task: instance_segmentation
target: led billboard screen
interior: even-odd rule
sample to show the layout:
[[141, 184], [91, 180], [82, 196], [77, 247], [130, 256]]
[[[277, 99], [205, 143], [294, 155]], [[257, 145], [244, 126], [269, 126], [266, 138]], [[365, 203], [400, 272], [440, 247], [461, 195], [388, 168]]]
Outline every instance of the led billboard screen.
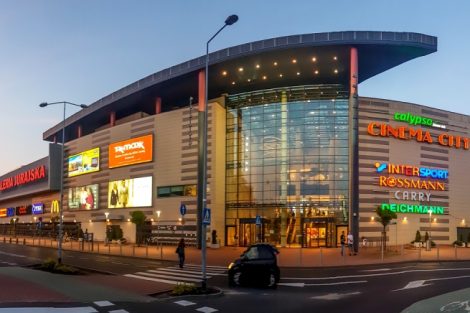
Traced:
[[118, 180], [109, 182], [108, 191], [108, 208], [145, 207], [152, 206], [152, 176], [144, 177], [139, 178]]
[[68, 195], [68, 203], [69, 209], [74, 210], [89, 210], [98, 209], [98, 184], [89, 185], [80, 187], [70, 188]]
[[143, 136], [131, 139], [110, 144], [109, 147], [109, 168], [113, 168], [118, 167], [148, 162], [152, 162], [153, 135], [151, 134], [149, 135]]
[[99, 171], [99, 158], [100, 152], [99, 148], [95, 148], [70, 156], [68, 159], [68, 176], [71, 177], [75, 176], [89, 173]]

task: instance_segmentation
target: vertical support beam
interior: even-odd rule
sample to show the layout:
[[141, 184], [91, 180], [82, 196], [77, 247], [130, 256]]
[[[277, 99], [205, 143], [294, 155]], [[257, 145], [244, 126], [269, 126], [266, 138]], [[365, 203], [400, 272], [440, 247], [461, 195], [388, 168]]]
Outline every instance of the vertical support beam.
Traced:
[[161, 106], [162, 102], [161, 97], [157, 97], [155, 101], [155, 114], [160, 114], [161, 112]]
[[[287, 156], [287, 151], [288, 147], [287, 140], [287, 95], [285, 90], [283, 90], [281, 96], [281, 147], [280, 151], [281, 155], [280, 157], [281, 161], [280, 171], [280, 175], [279, 179], [281, 187], [280, 194], [280, 199], [281, 203], [287, 204], [287, 183], [288, 179]], [[281, 214], [281, 247], [285, 247], [289, 239], [287, 232], [288, 228], [290, 230], [287, 226], [287, 219], [289, 208], [285, 208], [281, 210], [285, 212]]]
[[116, 122], [116, 113], [117, 112], [114, 111], [110, 112], [110, 125], [111, 127], [115, 126]]
[[349, 110], [349, 228], [354, 238], [354, 251], [358, 252], [359, 240], [359, 199], [358, 195], [359, 191], [358, 184], [358, 133], [358, 55], [357, 48], [351, 46], [350, 51], [350, 63]]
[[79, 125], [77, 127], [77, 138], [80, 138], [82, 135], [82, 127], [83, 126]]
[[201, 70], [198, 74], [198, 168], [197, 191], [197, 221], [196, 219], [197, 227], [197, 246], [200, 250], [201, 246], [201, 238], [206, 235], [202, 233], [202, 218], [203, 210], [205, 202], [203, 196], [205, 193], [203, 189], [204, 188], [205, 162], [205, 153], [206, 153], [204, 144], [205, 118], [206, 103], [205, 102], [205, 70]]

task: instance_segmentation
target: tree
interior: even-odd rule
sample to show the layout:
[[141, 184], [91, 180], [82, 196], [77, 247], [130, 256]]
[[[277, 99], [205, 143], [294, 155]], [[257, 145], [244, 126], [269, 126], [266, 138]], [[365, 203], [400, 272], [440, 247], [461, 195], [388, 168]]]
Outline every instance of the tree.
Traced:
[[421, 241], [421, 234], [419, 230], [417, 230], [415, 237], [415, 241], [413, 242], [417, 242], [420, 243]]
[[377, 207], [376, 212], [378, 218], [377, 220], [383, 225], [382, 238], [382, 243], [385, 250], [386, 246], [386, 228], [390, 223], [392, 220], [397, 218], [397, 214], [396, 213], [389, 210], [384, 210], [380, 207]]
[[145, 222], [146, 218], [145, 214], [141, 211], [132, 211], [131, 213], [130, 211], [131, 218], [131, 222], [135, 224], [136, 226], [136, 241], [137, 245], [138, 245], [142, 244], [143, 240], [143, 229]]

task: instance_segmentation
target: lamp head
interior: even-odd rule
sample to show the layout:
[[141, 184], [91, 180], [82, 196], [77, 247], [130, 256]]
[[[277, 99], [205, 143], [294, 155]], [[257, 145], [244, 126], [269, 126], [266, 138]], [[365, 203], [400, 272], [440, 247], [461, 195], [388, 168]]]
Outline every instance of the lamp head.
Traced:
[[82, 104], [79, 106], [84, 109], [88, 107], [88, 105]]
[[231, 15], [225, 20], [225, 24], [230, 26], [231, 25], [232, 25], [238, 21], [238, 16], [236, 15]]
[[39, 107], [45, 107], [49, 104], [47, 102], [43, 102], [39, 104]]

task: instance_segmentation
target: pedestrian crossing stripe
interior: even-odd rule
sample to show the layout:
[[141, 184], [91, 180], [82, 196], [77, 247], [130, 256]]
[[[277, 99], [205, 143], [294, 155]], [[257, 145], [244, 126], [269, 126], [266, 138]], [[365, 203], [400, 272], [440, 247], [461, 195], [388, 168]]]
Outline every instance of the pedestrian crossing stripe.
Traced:
[[[165, 283], [170, 284], [187, 283], [191, 284], [202, 281], [202, 277], [201, 266], [197, 265], [189, 264], [190, 265], [185, 265], [185, 269], [180, 269], [179, 267], [175, 266], [154, 269], [143, 272], [138, 272], [131, 274], [127, 274], [123, 276], [128, 277], [145, 280]], [[210, 266], [212, 267], [207, 269], [211, 272], [206, 272], [206, 278], [209, 279], [215, 276], [226, 276], [226, 268], [218, 266]]]

